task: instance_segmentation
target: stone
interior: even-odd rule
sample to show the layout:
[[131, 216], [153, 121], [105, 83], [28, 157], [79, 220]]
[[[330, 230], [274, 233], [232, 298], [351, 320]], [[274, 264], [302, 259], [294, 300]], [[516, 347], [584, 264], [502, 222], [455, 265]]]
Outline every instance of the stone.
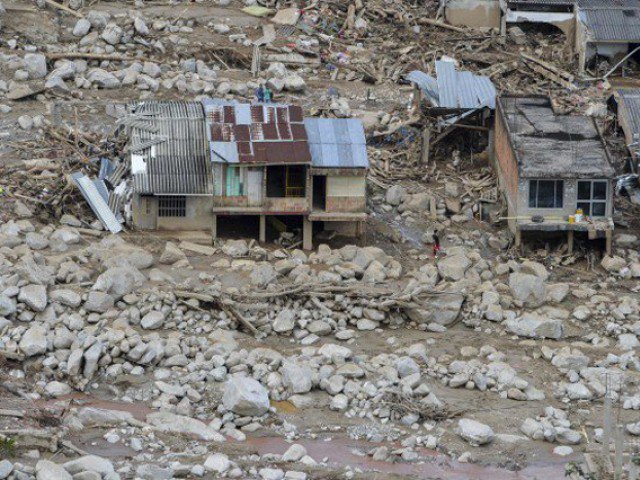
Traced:
[[49, 296], [51, 302], [56, 302], [62, 305], [71, 307], [76, 308], [81, 304], [82, 300], [81, 296], [77, 293], [72, 290], [68, 289], [59, 289], [51, 292]]
[[307, 455], [307, 451], [305, 447], [299, 444], [293, 444], [288, 448], [286, 452], [282, 455], [281, 460], [285, 462], [296, 462], [306, 455]]
[[15, 300], [0, 292], [0, 316], [5, 317], [12, 315], [16, 312], [17, 305]]
[[385, 200], [389, 205], [396, 206], [400, 205], [405, 199], [407, 194], [407, 190], [403, 186], [399, 185], [394, 185], [387, 189], [385, 196]]
[[116, 300], [129, 293], [132, 293], [143, 285], [146, 279], [144, 275], [138, 270], [131, 266], [124, 266], [120, 267], [113, 267], [108, 269], [99, 276], [91, 289], [111, 294]]
[[146, 418], [147, 422], [154, 426], [159, 430], [165, 432], [190, 436], [194, 436], [204, 441], [224, 442], [225, 438], [213, 428], [208, 426], [200, 420], [195, 419], [182, 415], [177, 415], [170, 412], [161, 410], [161, 411], [149, 413]]
[[23, 335], [20, 341], [19, 346], [20, 350], [28, 357], [46, 353], [47, 349], [47, 329], [42, 325], [36, 324], [29, 328]]
[[284, 84], [284, 89], [291, 92], [303, 92], [306, 88], [306, 84], [304, 80], [301, 76], [296, 73], [289, 73], [283, 78]]
[[85, 427], [110, 427], [119, 426], [123, 424], [131, 424], [135, 423], [135, 419], [131, 413], [125, 411], [111, 410], [93, 407], [83, 407], [78, 410], [77, 417]]
[[91, 23], [87, 19], [83, 18], [77, 21], [73, 29], [72, 34], [77, 37], [83, 37], [88, 33], [91, 28]]
[[601, 265], [607, 272], [612, 273], [619, 273], [621, 269], [625, 267], [627, 263], [625, 259], [621, 257], [617, 256], [606, 256], [601, 260]]
[[44, 236], [38, 233], [34, 232], [30, 232], [26, 234], [25, 240], [26, 244], [33, 250], [42, 250], [48, 247], [49, 243], [48, 239]]
[[0, 461], [0, 480], [4, 480], [9, 477], [13, 470], [13, 463], [8, 460], [5, 459]]
[[518, 272], [513, 272], [509, 278], [509, 287], [514, 298], [522, 302], [527, 306], [532, 307], [538, 307], [545, 301], [546, 289], [544, 283], [539, 276]]
[[273, 266], [269, 263], [265, 263], [256, 264], [252, 270], [250, 276], [250, 281], [252, 285], [263, 288], [273, 282], [276, 278], [277, 274]]
[[258, 471], [261, 480], [280, 480], [284, 479], [284, 471], [280, 469], [267, 468], [263, 468]]
[[448, 256], [438, 261], [437, 266], [440, 276], [444, 279], [450, 281], [458, 281], [463, 278], [467, 270], [471, 265], [471, 262], [467, 256], [461, 255], [451, 255], [453, 256]]
[[25, 304], [34, 311], [42, 312], [46, 308], [48, 299], [47, 294], [46, 286], [42, 285], [28, 285], [21, 288], [17, 300]]
[[574, 449], [568, 446], [558, 446], [554, 448], [553, 452], [555, 455], [564, 456], [568, 456], [572, 454]]
[[157, 465], [147, 464], [141, 464], [136, 469], [136, 478], [143, 480], [171, 480], [175, 478], [173, 469], [169, 467], [161, 467]]
[[65, 463], [64, 468], [73, 475], [85, 471], [92, 471], [98, 473], [105, 477], [116, 472], [111, 461], [105, 458], [94, 455], [87, 455]]
[[114, 298], [110, 295], [106, 293], [97, 291], [92, 291], [88, 293], [87, 299], [85, 302], [84, 307], [88, 312], [104, 313], [114, 306]]
[[411, 321], [422, 324], [429, 324], [434, 323], [443, 326], [447, 326], [456, 321], [460, 313], [464, 300], [464, 296], [459, 294], [448, 294], [444, 294], [433, 296], [426, 309], [416, 308], [406, 308], [405, 312]]
[[145, 315], [141, 320], [140, 324], [143, 329], [157, 329], [161, 327], [164, 323], [165, 319], [165, 315], [161, 311], [153, 310]]
[[24, 130], [31, 130], [33, 127], [33, 121], [31, 117], [27, 115], [23, 115], [18, 118], [18, 125]]
[[218, 453], [208, 456], [204, 464], [205, 471], [213, 472], [218, 474], [222, 474], [226, 472], [230, 467], [231, 463], [227, 455], [221, 453]]
[[288, 332], [293, 330], [295, 326], [295, 312], [291, 309], [285, 308], [280, 311], [276, 317], [273, 323], [272, 327], [275, 332], [280, 333]]
[[47, 384], [45, 388], [45, 392], [52, 397], [58, 397], [69, 394], [73, 391], [70, 386], [64, 383], [56, 381], [52, 381]]
[[308, 365], [302, 365], [292, 362], [285, 362], [281, 369], [282, 381], [285, 388], [290, 392], [296, 394], [306, 393], [312, 390], [313, 383], [313, 371]]
[[95, 85], [99, 88], [108, 89], [112, 89], [120, 87], [120, 82], [116, 76], [109, 72], [103, 69], [98, 68], [94, 68], [89, 71], [86, 77], [88, 81]]
[[470, 419], [459, 419], [458, 426], [456, 433], [468, 442], [473, 445], [479, 446], [491, 443], [495, 437], [493, 430], [489, 426]]
[[137, 16], [134, 20], [134, 26], [135, 30], [139, 35], [144, 36], [148, 35], [150, 30], [143, 19]]
[[24, 219], [33, 217], [33, 213], [29, 207], [21, 201], [16, 201], [14, 204], [14, 213], [19, 217]]
[[519, 336], [534, 338], [548, 338], [557, 340], [563, 337], [564, 327], [561, 320], [548, 319], [540, 316], [534, 313], [526, 313], [518, 318], [507, 320], [505, 323], [507, 330]]
[[159, 262], [162, 264], [166, 264], [170, 265], [182, 261], [187, 260], [186, 254], [173, 242], [167, 242], [164, 250], [160, 257]]
[[114, 23], [108, 23], [105, 27], [100, 37], [107, 43], [111, 45], [117, 45], [120, 41], [123, 35], [123, 31], [121, 27]]
[[270, 405], [268, 391], [263, 387], [261, 383], [251, 378], [238, 375], [233, 375], [226, 383], [222, 400], [224, 407], [240, 415], [249, 416], [257, 416], [262, 415], [268, 411]]
[[35, 468], [36, 476], [36, 480], [73, 480], [72, 475], [65, 470], [62, 466], [50, 461], [46, 460], [39, 460]]
[[29, 79], [41, 79], [46, 77], [48, 71], [47, 68], [47, 64], [45, 55], [36, 53], [27, 53], [24, 58], [24, 68], [29, 74]]
[[222, 247], [222, 251], [227, 255], [235, 258], [242, 257], [246, 256], [249, 251], [248, 246], [245, 240], [228, 240]]

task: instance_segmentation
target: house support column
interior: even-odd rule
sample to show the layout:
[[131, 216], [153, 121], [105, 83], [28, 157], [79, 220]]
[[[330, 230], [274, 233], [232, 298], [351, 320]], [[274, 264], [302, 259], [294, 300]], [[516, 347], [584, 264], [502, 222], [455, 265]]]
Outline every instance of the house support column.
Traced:
[[262, 244], [266, 242], [266, 216], [264, 215], [260, 215], [259, 226], [259, 240]]
[[211, 232], [212, 240], [212, 244], [217, 237], [217, 215], [214, 214], [212, 220]]
[[306, 215], [303, 219], [303, 250], [313, 250], [313, 232], [312, 223]]
[[574, 242], [574, 231], [572, 230], [568, 230], [567, 235], [568, 253], [570, 256], [573, 252]]
[[606, 247], [606, 254], [607, 256], [611, 256], [612, 248], [612, 230], [609, 229], [605, 231]]
[[515, 234], [515, 248], [518, 250], [520, 250], [521, 246], [521, 231], [520, 229], [516, 227]]

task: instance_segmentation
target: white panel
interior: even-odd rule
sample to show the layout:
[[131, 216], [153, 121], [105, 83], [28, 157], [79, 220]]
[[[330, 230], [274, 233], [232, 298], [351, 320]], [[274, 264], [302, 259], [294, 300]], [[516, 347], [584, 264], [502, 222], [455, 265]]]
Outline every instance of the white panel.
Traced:
[[327, 176], [327, 196], [336, 197], [361, 197], [365, 196], [365, 177], [348, 176], [340, 177]]

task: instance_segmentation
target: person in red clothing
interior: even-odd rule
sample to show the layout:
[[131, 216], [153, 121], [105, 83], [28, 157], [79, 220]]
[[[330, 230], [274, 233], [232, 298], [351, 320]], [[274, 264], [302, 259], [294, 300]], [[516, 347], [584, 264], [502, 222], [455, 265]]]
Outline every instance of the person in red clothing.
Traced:
[[432, 236], [433, 246], [433, 257], [436, 258], [441, 251], [440, 239], [438, 234], [438, 230], [435, 230]]

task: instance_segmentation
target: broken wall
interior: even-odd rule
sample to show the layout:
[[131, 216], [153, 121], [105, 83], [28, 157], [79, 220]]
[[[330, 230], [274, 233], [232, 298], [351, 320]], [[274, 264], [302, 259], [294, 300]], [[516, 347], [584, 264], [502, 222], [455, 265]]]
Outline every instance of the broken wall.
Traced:
[[[504, 193], [504, 197], [507, 202], [508, 212], [508, 217], [512, 217], [517, 215], [518, 207], [518, 168], [516, 156], [512, 149], [508, 131], [504, 122], [502, 114], [502, 109], [499, 104], [496, 116], [494, 137], [494, 145], [495, 151], [494, 155], [495, 163], [495, 168], [497, 172], [500, 189]], [[512, 232], [515, 233], [515, 220], [509, 220], [508, 223]]]
[[499, 28], [501, 21], [501, 13], [499, 1], [495, 0], [454, 0], [447, 2], [445, 9], [445, 18], [449, 24], [460, 26], [466, 26], [476, 28]]
[[364, 212], [366, 208], [366, 184], [365, 177], [361, 176], [327, 176], [326, 193], [326, 212]]

